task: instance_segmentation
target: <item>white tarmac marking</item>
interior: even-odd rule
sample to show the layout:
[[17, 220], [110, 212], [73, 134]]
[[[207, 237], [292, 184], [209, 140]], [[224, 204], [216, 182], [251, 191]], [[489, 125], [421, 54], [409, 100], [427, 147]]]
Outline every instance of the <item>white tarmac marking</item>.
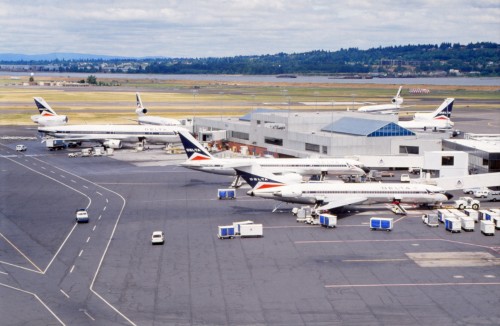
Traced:
[[88, 243], [90, 239], [90, 237], [88, 237], [86, 241], [86, 243]]
[[84, 185], [83, 186], [84, 188], [89, 189], [89, 187]]
[[410, 259], [350, 259], [348, 260], [341, 260], [344, 262], [392, 262], [403, 261], [407, 261]]
[[324, 288], [350, 288], [371, 287], [408, 287], [431, 286], [458, 286], [471, 285], [469, 286], [476, 285], [485, 286], [500, 285], [500, 282], [483, 282], [471, 283], [473, 282], [465, 283], [461, 283], [458, 282], [454, 283], [416, 283], [412, 284], [410, 283], [404, 284], [406, 283], [398, 284], [343, 284], [345, 285], [339, 284], [325, 285]]
[[61, 325], [65, 325], [63, 321], [44, 303], [36, 294], [28, 291], [13, 287], [6, 284], [0, 283], [0, 286], [3, 286], [17, 291], [29, 294], [35, 297], [57, 320]]
[[47, 170], [46, 169], [46, 168], [42, 166], [41, 169]]
[[73, 271], [75, 267], [75, 265], [73, 265], [72, 268], [71, 268], [69, 273], [71, 274]]
[[462, 275], [454, 275], [453, 278], [458, 279], [462, 279], [465, 277]]
[[0, 274], [8, 275], [8, 273], [6, 272], [0, 271]]
[[60, 288], [60, 292], [69, 299], [70, 297], [68, 294], [61, 289]]
[[106, 211], [107, 206], [104, 206], [103, 211]]
[[67, 178], [63, 175], [60, 175], [60, 177], [65, 178]]
[[88, 312], [84, 310], [85, 311], [83, 311], [85, 315], [87, 315], [92, 321], [96, 321], [95, 320]]
[[96, 192], [97, 194], [101, 196], [103, 196], [103, 194], [97, 191]]
[[95, 231], [96, 227], [96, 226], [95, 224], [92, 230], [93, 231]]
[[77, 224], [75, 223], [73, 227], [66, 237], [65, 239], [53, 257], [43, 272], [44, 275], [45, 273], [51, 265], [59, 253], [62, 249], [66, 242], [69, 238], [72, 233], [76, 227]]
[[78, 257], [80, 257], [82, 254], [84, 250], [82, 249], [79, 253]]
[[74, 183], [76, 183], [76, 181], [72, 179], [70, 181]]
[[98, 218], [98, 220], [100, 220], [102, 216], [101, 214]]
[[106, 203], [109, 203], [108, 198], [106, 198]]
[[[36, 268], [38, 272], [42, 273], [42, 270], [33, 262], [18, 248], [9, 240], [1, 233], [0, 232], [0, 236], [16, 250], [22, 256]], [[15, 266], [16, 265], [10, 264], [11, 265]]]
[[55, 171], [49, 171], [54, 174], [55, 174]]
[[494, 278], [497, 276], [489, 274], [488, 275], [484, 275], [485, 278]]

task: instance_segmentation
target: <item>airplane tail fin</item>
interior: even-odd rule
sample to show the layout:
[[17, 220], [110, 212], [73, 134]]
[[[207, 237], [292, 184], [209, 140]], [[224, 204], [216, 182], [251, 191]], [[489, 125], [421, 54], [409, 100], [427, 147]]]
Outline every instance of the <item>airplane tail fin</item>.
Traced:
[[392, 98], [391, 102], [392, 104], [396, 104], [399, 107], [403, 102], [403, 98], [399, 95], [401, 95], [402, 87], [403, 86], [400, 86], [396, 95], [396, 96]]
[[41, 116], [56, 116], [57, 114], [50, 106], [42, 97], [34, 97], [34, 101], [38, 109]]
[[455, 99], [453, 98], [448, 98], [443, 101], [443, 102], [433, 113], [433, 117], [444, 116], [448, 118], [450, 118], [452, 113], [453, 105]]
[[252, 188], [252, 190], [260, 190], [278, 187], [287, 185], [282, 177], [273, 174], [264, 170], [258, 166], [254, 164], [254, 165], [242, 167], [235, 168], [237, 174], [243, 178]]
[[137, 115], [141, 116], [146, 114], [147, 113], [147, 109], [143, 106], [142, 100], [139, 93], [136, 93], [136, 111]]
[[216, 159], [187, 131], [179, 131], [179, 136], [180, 138], [186, 153], [188, 157], [188, 161], [205, 160], [211, 160]]

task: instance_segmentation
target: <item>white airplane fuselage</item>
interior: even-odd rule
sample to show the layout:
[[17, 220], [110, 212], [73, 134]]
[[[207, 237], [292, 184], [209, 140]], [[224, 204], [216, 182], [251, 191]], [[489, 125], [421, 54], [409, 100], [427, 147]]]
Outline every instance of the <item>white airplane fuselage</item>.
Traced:
[[123, 142], [138, 142], [146, 139], [150, 143], [165, 143], [180, 142], [176, 131], [184, 128], [176, 126], [162, 126], [140, 125], [68, 125], [64, 126], [39, 127], [38, 131], [46, 135], [51, 137], [72, 140], [87, 141], [111, 140], [119, 140]]
[[207, 160], [187, 161], [180, 164], [183, 167], [204, 172], [223, 175], [236, 175], [234, 167], [256, 164], [260, 166], [267, 171], [274, 174], [296, 173], [302, 175], [318, 175], [324, 173], [331, 175], [363, 175], [367, 173], [360, 167], [359, 161], [344, 159], [326, 159], [286, 158], [271, 159], [261, 158], [235, 158], [231, 159], [215, 159]]
[[337, 197], [339, 201], [351, 197], [361, 197], [367, 198], [358, 204], [392, 203], [395, 200], [402, 203], [421, 204], [426, 204], [433, 205], [447, 200], [448, 198], [441, 188], [433, 186], [417, 184], [402, 184], [358, 183], [332, 184], [324, 183], [303, 183], [301, 184], [271, 187], [262, 189], [253, 189], [248, 192], [250, 195], [268, 199], [272, 199], [291, 203], [310, 204], [314, 204], [320, 202], [335, 202]]

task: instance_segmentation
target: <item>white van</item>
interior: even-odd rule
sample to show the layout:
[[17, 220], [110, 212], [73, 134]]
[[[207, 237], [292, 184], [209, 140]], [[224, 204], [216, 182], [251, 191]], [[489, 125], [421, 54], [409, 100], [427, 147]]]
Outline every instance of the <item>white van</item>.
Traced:
[[487, 200], [488, 201], [500, 201], [500, 191], [496, 191], [488, 189], [487, 190], [479, 191], [475, 192], [474, 195], [477, 198], [483, 198]]

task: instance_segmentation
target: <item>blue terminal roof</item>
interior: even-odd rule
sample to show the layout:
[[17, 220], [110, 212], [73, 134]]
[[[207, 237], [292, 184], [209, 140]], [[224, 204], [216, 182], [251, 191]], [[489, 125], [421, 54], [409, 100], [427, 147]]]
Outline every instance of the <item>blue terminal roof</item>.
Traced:
[[284, 112], [282, 111], [277, 110], [262, 108], [258, 108], [254, 110], [243, 116], [238, 119], [241, 121], [246, 121], [250, 122], [253, 114], [255, 113], [259, 113], [278, 112]]
[[321, 129], [321, 131], [346, 134], [369, 137], [406, 136], [415, 135], [415, 133], [392, 122], [376, 120], [363, 119], [359, 118], [344, 117], [328, 125]]

